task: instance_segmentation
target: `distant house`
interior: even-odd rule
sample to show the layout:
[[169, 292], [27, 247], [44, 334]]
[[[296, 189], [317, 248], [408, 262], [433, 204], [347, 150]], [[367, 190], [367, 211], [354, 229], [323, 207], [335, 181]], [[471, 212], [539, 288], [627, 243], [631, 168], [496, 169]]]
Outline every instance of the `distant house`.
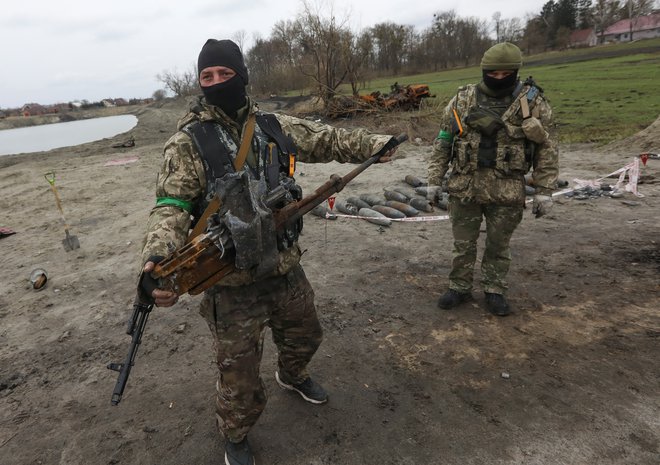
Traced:
[[114, 107], [116, 106], [113, 100], [111, 99], [105, 99], [101, 102], [104, 107]]
[[660, 37], [660, 13], [643, 16], [631, 19], [626, 19], [618, 21], [606, 29], [603, 34], [603, 42], [621, 42], [631, 40], [630, 35], [632, 25], [632, 40], [644, 39]]
[[42, 105], [35, 103], [29, 103], [31, 104], [26, 104], [21, 107], [21, 114], [26, 117], [32, 116], [43, 115], [47, 113], [46, 109]]
[[569, 39], [569, 47], [576, 48], [585, 47], [589, 47], [597, 45], [598, 39], [595, 32], [593, 28], [588, 28], [590, 29], [575, 30], [571, 32]]
[[66, 112], [70, 110], [69, 104], [67, 103], [59, 103], [52, 105], [52, 106], [55, 112], [59, 113]]

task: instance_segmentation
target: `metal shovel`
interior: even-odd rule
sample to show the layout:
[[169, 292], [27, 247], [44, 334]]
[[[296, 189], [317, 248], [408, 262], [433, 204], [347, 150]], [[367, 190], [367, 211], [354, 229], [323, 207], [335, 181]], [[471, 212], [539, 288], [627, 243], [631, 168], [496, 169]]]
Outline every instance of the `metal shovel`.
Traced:
[[61, 214], [61, 218], [64, 224], [65, 232], [66, 237], [63, 239], [62, 243], [64, 248], [66, 252], [76, 249], [80, 248], [80, 244], [77, 236], [69, 234], [69, 227], [67, 222], [65, 218], [60, 199], [58, 192], [55, 186], [55, 172], [50, 172], [43, 175], [48, 182], [55, 196], [57, 206]]

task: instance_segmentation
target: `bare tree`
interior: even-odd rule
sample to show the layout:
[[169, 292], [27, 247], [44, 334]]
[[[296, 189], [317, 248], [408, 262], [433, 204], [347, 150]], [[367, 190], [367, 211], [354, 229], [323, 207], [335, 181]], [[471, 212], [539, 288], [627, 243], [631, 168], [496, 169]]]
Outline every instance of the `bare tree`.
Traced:
[[502, 17], [501, 12], [497, 11], [493, 14], [492, 18], [494, 25], [494, 29], [496, 37], [496, 41], [501, 43], [501, 37], [500, 32], [502, 25]]
[[629, 30], [629, 37], [630, 41], [633, 41], [633, 31], [639, 17], [645, 15], [650, 14], [653, 10], [654, 4], [654, 0], [626, 0], [626, 5], [622, 16], [626, 18], [630, 19]]
[[604, 39], [604, 33], [607, 28], [619, 19], [620, 3], [616, 0], [596, 0], [593, 11], [594, 23], [596, 30], [599, 35], [599, 40], [601, 44]]
[[442, 69], [448, 68], [454, 59], [457, 42], [456, 34], [458, 18], [454, 10], [449, 11], [434, 13], [432, 29], [433, 31], [432, 57], [437, 69], [438, 65]]
[[332, 5], [325, 7], [330, 16], [321, 16], [322, 5], [314, 6], [303, 0], [303, 11], [299, 14], [295, 23], [296, 27], [295, 44], [297, 56], [298, 69], [306, 76], [312, 80], [316, 89], [316, 95], [323, 101], [326, 106], [336, 93], [337, 89], [348, 75], [342, 51], [350, 48], [352, 34], [346, 25], [348, 20], [339, 20], [334, 16]]
[[407, 53], [409, 49], [407, 42], [409, 40], [412, 27], [399, 25], [391, 22], [377, 24], [368, 30], [372, 37], [373, 51], [375, 57], [377, 69], [389, 73], [397, 74], [407, 60]]
[[535, 52], [544, 50], [546, 47], [547, 24], [541, 16], [528, 16], [527, 18], [525, 27], [523, 33], [521, 44], [526, 54], [530, 54]]
[[247, 38], [247, 33], [245, 30], [241, 29], [232, 34], [231, 39], [238, 45], [241, 50], [245, 50], [244, 49], [245, 42]]
[[371, 51], [371, 44], [369, 34], [363, 34], [361, 35], [352, 35], [351, 39], [346, 41], [342, 50], [342, 55], [347, 74], [346, 78], [349, 82], [351, 86], [352, 94], [357, 96], [360, 88], [364, 85], [365, 79], [365, 63]]
[[497, 31], [497, 42], [505, 42], [517, 43], [521, 41], [524, 29], [519, 18], [502, 18], [498, 18]]
[[190, 69], [179, 72], [176, 68], [172, 71], [164, 71], [156, 75], [156, 79], [164, 84], [165, 88], [171, 92], [177, 97], [187, 96], [197, 94], [199, 89], [198, 85], [196, 65], [193, 63]]

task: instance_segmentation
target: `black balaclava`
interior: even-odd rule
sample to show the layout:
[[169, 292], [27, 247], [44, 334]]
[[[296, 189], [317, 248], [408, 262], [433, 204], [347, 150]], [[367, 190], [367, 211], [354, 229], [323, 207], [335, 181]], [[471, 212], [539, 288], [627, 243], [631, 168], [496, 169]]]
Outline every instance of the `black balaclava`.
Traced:
[[238, 110], [246, 104], [246, 86], [248, 82], [248, 72], [244, 62], [243, 56], [237, 44], [230, 40], [221, 40], [209, 39], [203, 46], [198, 58], [198, 77], [205, 68], [216, 66], [222, 66], [230, 68], [236, 72], [236, 76], [224, 82], [207, 87], [200, 87], [208, 103], [219, 107], [230, 117], [235, 118]]
[[495, 93], [499, 94], [499, 93], [509, 89], [513, 89], [517, 82], [518, 78], [518, 71], [516, 70], [508, 76], [504, 78], [500, 79], [488, 76], [488, 73], [492, 72], [492, 70], [482, 70], [482, 76], [484, 84]]

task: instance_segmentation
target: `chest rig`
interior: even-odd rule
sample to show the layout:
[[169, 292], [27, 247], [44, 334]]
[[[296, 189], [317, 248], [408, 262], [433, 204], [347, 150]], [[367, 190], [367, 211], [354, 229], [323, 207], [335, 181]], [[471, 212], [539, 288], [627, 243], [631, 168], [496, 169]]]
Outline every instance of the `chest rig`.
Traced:
[[[280, 185], [287, 191], [287, 195], [279, 204], [269, 206], [273, 209], [279, 209], [291, 202], [300, 200], [302, 196], [302, 189], [295, 181], [294, 176], [297, 150], [292, 139], [284, 133], [279, 122], [273, 114], [257, 112], [254, 134], [250, 143], [255, 159], [245, 164], [241, 171], [247, 171], [252, 179], [264, 184], [265, 192], [271, 192]], [[227, 128], [215, 121], [194, 121], [181, 129], [190, 136], [199, 154], [204, 167], [206, 182], [206, 196], [194, 206], [192, 213], [197, 220], [216, 193], [218, 181], [227, 174], [236, 172], [233, 162], [239, 150], [238, 145]], [[301, 217], [298, 221], [277, 232], [277, 249], [283, 250], [292, 246], [298, 238], [303, 226], [303, 221]]]
[[502, 117], [515, 99], [515, 95], [510, 94], [504, 97], [498, 98], [488, 96], [477, 87], [475, 96], [476, 100], [474, 106], [469, 109], [469, 113], [465, 119], [467, 125], [480, 133], [480, 137], [477, 156], [477, 167], [495, 168], [496, 164], [498, 144], [497, 137], [498, 132], [505, 126]]

